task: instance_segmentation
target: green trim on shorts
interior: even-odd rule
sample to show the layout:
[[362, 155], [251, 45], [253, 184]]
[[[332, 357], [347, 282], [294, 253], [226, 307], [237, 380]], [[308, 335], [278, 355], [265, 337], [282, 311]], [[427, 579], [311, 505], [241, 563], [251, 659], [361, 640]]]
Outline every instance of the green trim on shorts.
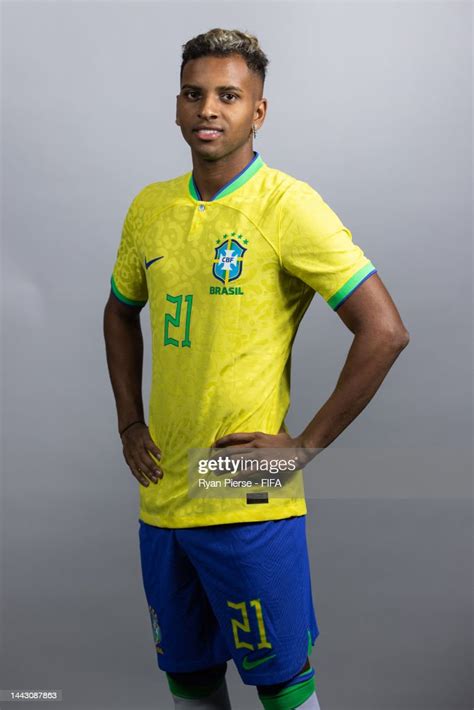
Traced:
[[259, 698], [265, 710], [291, 710], [298, 707], [306, 701], [315, 691], [315, 680], [313, 675], [311, 678], [283, 689], [274, 695], [263, 695], [258, 691]]
[[204, 685], [200, 685], [188, 683], [182, 683], [175, 680], [168, 672], [166, 675], [171, 693], [179, 697], [189, 699], [196, 699], [203, 698], [209, 695], [219, 688], [223, 681], [225, 674], [216, 679], [213, 683], [209, 683]]

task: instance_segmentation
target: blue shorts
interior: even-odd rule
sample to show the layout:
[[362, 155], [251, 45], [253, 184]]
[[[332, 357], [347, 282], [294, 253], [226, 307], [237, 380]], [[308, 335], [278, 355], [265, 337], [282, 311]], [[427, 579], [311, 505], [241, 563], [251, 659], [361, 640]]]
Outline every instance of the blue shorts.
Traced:
[[259, 522], [222, 524], [190, 528], [162, 528], [139, 521], [139, 538], [143, 583], [150, 613], [159, 669], [170, 672], [189, 672], [208, 668], [233, 659], [245, 685], [271, 685], [284, 682], [301, 671], [319, 633], [313, 606], [305, 524], [307, 517], [303, 515], [284, 519]]

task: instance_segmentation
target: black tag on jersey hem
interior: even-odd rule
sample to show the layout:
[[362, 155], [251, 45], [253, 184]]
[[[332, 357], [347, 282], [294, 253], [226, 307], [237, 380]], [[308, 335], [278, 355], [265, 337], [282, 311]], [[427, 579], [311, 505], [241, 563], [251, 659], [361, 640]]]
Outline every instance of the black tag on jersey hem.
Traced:
[[248, 493], [246, 496], [246, 500], [247, 504], [269, 503], [268, 497], [268, 493], [264, 492], [260, 492], [262, 493]]

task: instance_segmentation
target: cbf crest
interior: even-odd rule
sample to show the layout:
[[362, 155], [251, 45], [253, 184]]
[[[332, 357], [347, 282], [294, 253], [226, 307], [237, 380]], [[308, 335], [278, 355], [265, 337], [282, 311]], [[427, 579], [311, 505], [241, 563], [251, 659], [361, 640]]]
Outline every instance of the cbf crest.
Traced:
[[248, 240], [233, 232], [229, 235], [225, 234], [221, 239], [216, 239], [219, 246], [215, 247], [215, 257], [213, 261], [213, 275], [226, 286], [229, 282], [234, 281], [240, 277], [242, 273], [244, 255], [247, 249], [243, 244], [248, 244]]
[[157, 616], [155, 609], [149, 605], [149, 611], [152, 625], [154, 642], [157, 653], [163, 654], [164, 652], [161, 646], [162, 635]]

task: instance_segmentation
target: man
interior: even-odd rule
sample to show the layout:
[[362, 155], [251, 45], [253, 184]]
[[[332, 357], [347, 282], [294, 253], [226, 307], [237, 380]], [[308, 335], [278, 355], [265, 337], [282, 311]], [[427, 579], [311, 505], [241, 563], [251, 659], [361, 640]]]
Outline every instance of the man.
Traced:
[[[256, 686], [259, 700], [266, 709], [319, 709], [309, 655], [319, 632], [313, 606], [305, 530], [305, 496], [267, 492], [263, 496], [244, 489], [236, 495], [205, 496], [196, 494], [189, 472], [189, 453], [204, 448], [226, 452], [287, 449], [304, 453], [295, 480], [301, 480], [301, 467], [333, 441], [368, 404], [409, 338], [395, 305], [372, 264], [333, 211], [310, 185], [267, 165], [253, 147], [253, 139], [264, 123], [267, 107], [263, 92], [267, 60], [254, 35], [216, 28], [192, 39], [183, 46], [180, 93], [177, 97], [176, 122], [191, 150], [193, 172], [147, 186], [134, 198], [126, 216], [104, 316], [107, 359], [117, 407], [118, 423], [126, 462], [140, 485], [140, 548], [144, 587], [150, 613], [159, 668], [165, 671], [176, 708], [230, 709], [225, 677], [228, 660], [233, 659], [244, 683]], [[316, 291], [355, 336], [333, 393], [300, 435], [291, 437], [284, 420], [289, 407], [291, 347], [299, 324]], [[149, 302], [153, 355], [148, 426], [144, 420], [141, 388], [143, 349], [139, 311]], [[298, 123], [289, 112], [282, 122], [287, 135], [295, 135]]]

